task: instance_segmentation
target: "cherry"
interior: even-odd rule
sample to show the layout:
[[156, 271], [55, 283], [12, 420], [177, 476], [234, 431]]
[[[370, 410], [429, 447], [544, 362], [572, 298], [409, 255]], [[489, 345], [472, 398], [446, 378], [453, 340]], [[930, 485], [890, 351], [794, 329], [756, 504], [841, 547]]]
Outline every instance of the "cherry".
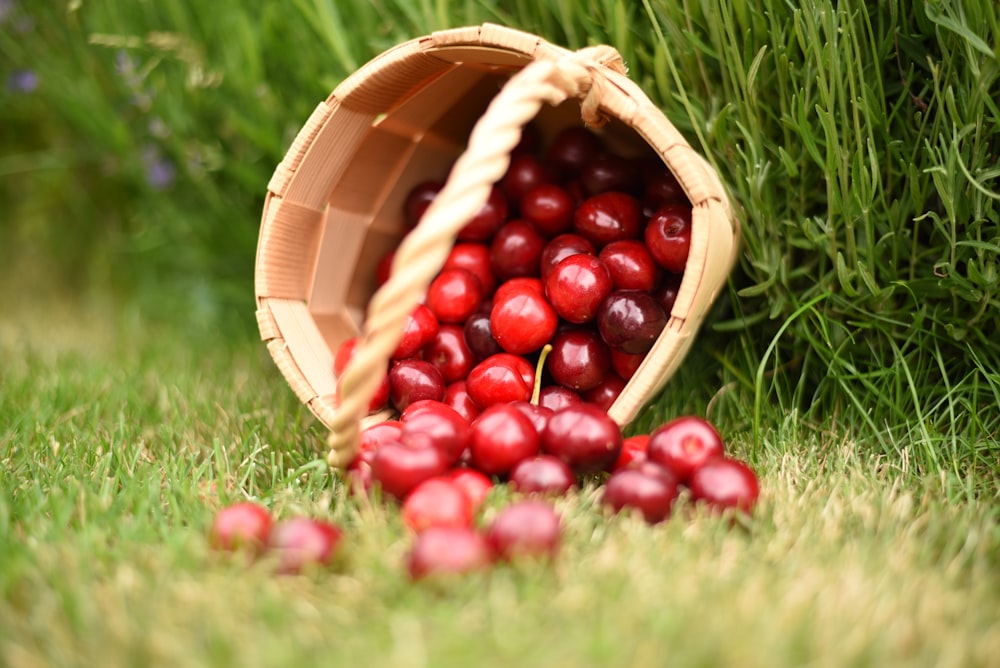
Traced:
[[[335, 355], [334, 364], [334, 369], [335, 375], [340, 375], [346, 367], [349, 361], [354, 355], [361, 340], [356, 336], [345, 341], [338, 349]], [[390, 397], [390, 383], [388, 374], [386, 374], [369, 403], [369, 413], [374, 413], [385, 407], [389, 401]]]
[[422, 399], [431, 399], [439, 401], [444, 397], [445, 383], [443, 377], [438, 368], [429, 362], [416, 359], [405, 359], [394, 362], [389, 372], [390, 390], [391, 403], [400, 411], [404, 410], [409, 404]]
[[410, 491], [423, 481], [442, 474], [449, 468], [451, 463], [443, 451], [430, 445], [411, 446], [398, 441], [383, 443], [375, 452], [371, 463], [373, 480], [379, 484], [384, 493], [399, 500], [404, 499]]
[[628, 437], [623, 440], [622, 447], [619, 456], [614, 465], [612, 471], [617, 471], [634, 466], [647, 460], [647, 451], [650, 438], [649, 434], [641, 434]]
[[579, 394], [568, 388], [558, 385], [548, 385], [540, 389], [538, 401], [538, 405], [553, 413], [570, 406], [574, 406], [583, 403], [583, 399]]
[[473, 468], [461, 467], [456, 467], [445, 473], [442, 477], [450, 481], [465, 494], [471, 506], [474, 514], [484, 502], [493, 486], [493, 481], [483, 473]]
[[408, 528], [417, 533], [434, 526], [468, 527], [472, 525], [473, 509], [470, 498], [454, 481], [444, 477], [435, 477], [422, 482], [413, 489], [403, 502], [401, 511], [403, 522]]
[[469, 444], [470, 436], [470, 425], [456, 410], [441, 402], [430, 401], [418, 412], [405, 416], [402, 422], [402, 430], [399, 441], [410, 447], [432, 447], [442, 452], [449, 463], [457, 462]]
[[660, 270], [656, 263], [643, 242], [629, 239], [610, 243], [601, 250], [599, 256], [610, 276], [615, 289], [628, 290], [652, 291], [657, 284]]
[[606, 343], [613, 349], [632, 354], [646, 353], [654, 344], [667, 322], [667, 317], [659, 303], [648, 293], [632, 291], [615, 291], [610, 294], [601, 305], [596, 318], [599, 332]]
[[587, 474], [608, 470], [617, 459], [622, 445], [622, 435], [619, 427], [604, 411], [595, 406], [585, 403], [575, 406], [571, 406], [555, 412], [550, 418], [541, 436], [542, 452], [562, 458], [578, 474]]
[[686, 483], [695, 471], [709, 461], [725, 454], [723, 440], [713, 425], [705, 419], [694, 416], [683, 416], [674, 419], [654, 430], [649, 440], [648, 451], [649, 459], [671, 470], [681, 482]]
[[468, 393], [465, 381], [457, 381], [448, 385], [445, 391], [445, 395], [442, 401], [453, 409], [468, 422], [471, 423], [479, 413], [480, 409], [471, 398]]
[[445, 383], [450, 384], [466, 378], [475, 361], [474, 356], [467, 342], [463, 326], [444, 324], [440, 328], [436, 336], [425, 347], [423, 351], [423, 357], [440, 371]]
[[609, 273], [600, 259], [591, 255], [575, 254], [563, 259], [553, 268], [545, 281], [545, 294], [557, 314], [569, 322], [579, 324], [592, 321], [605, 298], [612, 292], [612, 281]]
[[443, 182], [430, 180], [419, 183], [410, 190], [404, 203], [404, 220], [407, 227], [412, 228], [416, 226], [431, 203], [443, 187]]
[[596, 255], [595, 248], [590, 241], [579, 235], [571, 233], [567, 233], [557, 236], [548, 242], [543, 250], [540, 260], [540, 277], [544, 281], [557, 264], [570, 255], [581, 254]]
[[410, 579], [416, 581], [431, 577], [455, 576], [486, 569], [492, 562], [491, 550], [484, 537], [470, 527], [452, 527], [441, 526], [429, 528], [418, 534], [405, 558], [407, 571]]
[[508, 279], [501, 283], [493, 295], [493, 302], [504, 299], [516, 292], [522, 291], [526, 289], [532, 290], [540, 294], [544, 294], [544, 286], [541, 280], [536, 276], [515, 277]]
[[692, 208], [683, 204], [669, 204], [657, 210], [650, 218], [645, 229], [645, 243], [656, 262], [665, 269], [676, 274], [682, 274], [686, 266], [691, 242]]
[[551, 182], [553, 178], [552, 170], [546, 166], [534, 155], [526, 154], [513, 157], [506, 173], [501, 182], [501, 188], [511, 202], [519, 202], [532, 189], [542, 184]]
[[759, 485], [756, 474], [746, 463], [726, 457], [718, 457], [705, 463], [693, 472], [688, 482], [694, 500], [708, 504], [712, 508], [717, 510], [734, 509], [749, 514], [759, 498]]
[[399, 420], [387, 420], [369, 426], [362, 430], [359, 437], [358, 453], [347, 468], [351, 468], [357, 463], [364, 462], [370, 465], [375, 450], [384, 443], [398, 440], [402, 434], [403, 426]]
[[652, 293], [667, 315], [672, 312], [680, 287], [682, 276], [675, 274], [667, 273], [663, 278], [660, 284]]
[[498, 404], [486, 408], [471, 425], [470, 448], [471, 461], [474, 467], [487, 474], [506, 474], [519, 462], [538, 453], [539, 447], [539, 437], [531, 420], [515, 407], [508, 404]]
[[213, 548], [229, 551], [245, 548], [259, 552], [267, 542], [272, 525], [271, 513], [261, 505], [251, 502], [238, 502], [221, 509], [216, 515], [209, 530], [209, 543]]
[[500, 280], [521, 276], [537, 276], [539, 271], [539, 263], [546, 240], [528, 220], [516, 219], [504, 224], [493, 238], [489, 249], [490, 267], [496, 277]]
[[490, 240], [502, 226], [508, 215], [508, 205], [507, 200], [500, 188], [495, 185], [491, 190], [487, 200], [476, 215], [459, 231], [457, 238], [462, 241], [485, 242]]
[[380, 287], [387, 282], [391, 274], [391, 268], [395, 253], [395, 248], [381, 256], [376, 266], [375, 277], [376, 287]]
[[600, 139], [587, 128], [580, 126], [568, 126], [560, 131], [554, 138], [544, 156], [544, 161], [556, 169], [564, 178], [575, 177], [580, 174], [587, 164], [593, 161], [602, 150]]
[[475, 312], [483, 297], [482, 282], [471, 272], [461, 267], [442, 270], [431, 282], [426, 295], [426, 304], [440, 323], [462, 323]]
[[576, 329], [564, 331], [556, 335], [552, 341], [552, 348], [547, 360], [547, 368], [553, 380], [562, 386], [578, 392], [585, 392], [599, 386], [606, 378], [610, 370], [611, 362], [609, 349], [597, 333], [589, 329]]
[[576, 479], [571, 469], [562, 459], [549, 455], [539, 455], [522, 460], [509, 473], [509, 483], [513, 489], [521, 493], [560, 496], [565, 494], [576, 486]]
[[639, 202], [635, 197], [621, 191], [609, 191], [592, 196], [582, 202], [574, 214], [574, 231], [589, 240], [599, 248], [615, 241], [638, 238], [642, 233]]
[[626, 353], [619, 350], [610, 349], [611, 366], [615, 373], [623, 379], [628, 380], [634, 375], [645, 358], [646, 353]]
[[572, 227], [575, 204], [570, 194], [563, 188], [557, 185], [545, 183], [536, 186], [527, 192], [520, 200], [520, 207], [521, 215], [529, 221], [543, 235], [547, 237], [554, 237], [560, 234], [568, 232]]
[[473, 401], [482, 408], [497, 404], [515, 401], [527, 401], [531, 396], [534, 384], [534, 370], [530, 363], [522, 357], [506, 353], [499, 353], [485, 359], [473, 368], [466, 382], [466, 388]]
[[404, 359], [413, 357], [428, 343], [432, 340], [439, 330], [439, 322], [437, 317], [431, 309], [425, 304], [419, 304], [405, 317], [401, 339], [392, 355], [392, 359]]
[[490, 313], [475, 313], [467, 319], [463, 327], [463, 333], [468, 347], [476, 360], [482, 360], [492, 355], [502, 352], [501, 348], [494, 338], [490, 324]]
[[[531, 420], [536, 432], [540, 435], [548, 419], [553, 414], [553, 409], [543, 405], [531, 403], [527, 401], [516, 401], [509, 404], [516, 408]], [[544, 394], [544, 387], [541, 392]]]
[[605, 411], [609, 411], [611, 407], [620, 395], [627, 384], [625, 380], [614, 374], [608, 374], [597, 386], [583, 393], [583, 398], [585, 402], [598, 406]]
[[373, 486], [374, 480], [372, 474], [372, 468], [370, 462], [356, 458], [347, 468], [344, 473], [344, 481], [351, 495], [356, 496], [364, 496], [369, 494]]
[[509, 353], [523, 355], [537, 351], [549, 341], [555, 333], [558, 322], [558, 316], [542, 294], [529, 288], [523, 288], [516, 291], [509, 291], [501, 298], [495, 300], [490, 316], [490, 325], [493, 336], [503, 350]]
[[647, 173], [642, 200], [644, 213], [648, 217], [667, 204], [690, 204], [682, 187], [672, 172], [658, 160]]
[[555, 558], [560, 548], [562, 534], [561, 519], [555, 510], [549, 503], [539, 500], [526, 500], [511, 504], [500, 511], [486, 530], [486, 540], [495, 555], [501, 560], [510, 561], [525, 559], [548, 559]]
[[643, 468], [628, 468], [614, 472], [608, 479], [605, 485], [602, 503], [608, 506], [615, 514], [625, 509], [634, 509], [640, 512], [647, 523], [654, 524], [661, 522], [669, 516], [674, 502], [679, 494], [678, 483], [669, 472], [663, 469], [658, 473], [650, 472], [647, 466]]
[[326, 521], [303, 517], [297, 517], [277, 523], [273, 526], [268, 539], [267, 549], [278, 556], [277, 571], [282, 574], [297, 574], [310, 568], [326, 566], [332, 563], [340, 548], [344, 531], [338, 526]]
[[467, 270], [476, 276], [480, 282], [483, 295], [491, 294], [495, 289], [497, 281], [489, 266], [489, 248], [483, 243], [457, 243], [450, 252], [442, 267], [442, 270], [458, 268]]
[[580, 180], [588, 194], [593, 195], [609, 191], [621, 191], [636, 195], [641, 187], [639, 172], [633, 161], [615, 154], [603, 151], [584, 167], [580, 175]]

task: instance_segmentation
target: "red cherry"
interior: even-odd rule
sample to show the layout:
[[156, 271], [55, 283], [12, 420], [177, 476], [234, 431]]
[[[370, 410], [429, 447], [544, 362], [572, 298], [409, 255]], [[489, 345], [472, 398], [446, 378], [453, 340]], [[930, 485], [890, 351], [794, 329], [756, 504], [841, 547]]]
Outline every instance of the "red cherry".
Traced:
[[674, 502], [679, 494], [678, 482], [665, 469], [659, 474], [650, 473], [645, 469], [627, 468], [613, 473], [606, 481], [602, 502], [616, 513], [626, 509], [634, 509], [640, 512], [647, 523], [654, 524], [661, 522], [669, 516]]
[[432, 447], [441, 451], [448, 462], [453, 463], [458, 461], [469, 444], [470, 432], [470, 425], [457, 411], [443, 403], [435, 401], [427, 403], [422, 410], [404, 417], [400, 442], [411, 447]]
[[381, 257], [377, 263], [375, 275], [376, 287], [380, 287], [387, 282], [391, 274], [391, 268], [395, 253], [395, 249], [392, 249]]
[[575, 204], [570, 194], [563, 188], [554, 184], [540, 184], [529, 191], [520, 199], [520, 207], [521, 215], [531, 223], [543, 235], [550, 238], [569, 231], [572, 227]]
[[652, 293], [667, 315], [670, 315], [674, 306], [680, 287], [682, 276], [675, 274], [667, 273], [662, 279], [660, 284]]
[[440, 323], [462, 323], [475, 312], [483, 297], [483, 290], [480, 280], [470, 271], [460, 268], [452, 268], [441, 271], [431, 282], [426, 295], [426, 304]]
[[552, 413], [559, 411], [567, 407], [582, 404], [583, 400], [579, 394], [567, 388], [560, 385], [549, 385], [541, 388], [539, 395], [538, 404]]
[[460, 467], [449, 470], [442, 477], [448, 479], [465, 494], [475, 514], [485, 500], [493, 487], [493, 481], [483, 473], [473, 468]]
[[595, 405], [607, 412], [618, 398], [624, 389], [627, 383], [621, 378], [614, 374], [608, 374], [597, 386], [589, 390], [582, 395], [585, 402]]
[[611, 367], [617, 375], [626, 380], [630, 379], [635, 373], [645, 358], [646, 353], [626, 353], [619, 350], [610, 349]]
[[520, 202], [524, 195], [532, 189], [544, 183], [549, 183], [554, 179], [550, 169], [544, 165], [537, 157], [529, 154], [514, 156], [501, 182], [501, 188], [511, 202]]
[[414, 228], [419, 222], [429, 205], [434, 200], [444, 184], [439, 181], [425, 181], [418, 184], [411, 189], [406, 198], [404, 205], [404, 218], [407, 228]]
[[413, 357], [428, 343], [435, 337], [439, 329], [439, 321], [433, 311], [426, 304], [418, 304], [405, 319], [401, 339], [392, 355], [392, 359], [404, 359]]
[[553, 379], [562, 386], [578, 392], [585, 392], [599, 386], [606, 378], [610, 370], [611, 361], [609, 349], [597, 333], [589, 329], [576, 329], [559, 332], [552, 341], [552, 348], [547, 359], [547, 368]]
[[641, 434], [628, 437], [623, 440], [622, 447], [619, 456], [614, 465], [612, 471], [617, 471], [631, 467], [647, 460], [647, 452], [650, 436], [646, 434]]
[[576, 486], [576, 479], [571, 469], [562, 459], [549, 455], [539, 455], [521, 461], [510, 471], [509, 484], [514, 490], [526, 494], [535, 494], [561, 496], [565, 494]]
[[660, 208], [650, 218], [645, 229], [645, 243], [654, 260], [665, 269], [676, 274], [682, 274], [686, 266], [690, 248], [691, 240], [692, 210], [690, 206], [681, 204], [671, 204]]
[[500, 560], [511, 561], [526, 559], [551, 559], [556, 557], [560, 548], [562, 535], [561, 519], [555, 510], [549, 503], [538, 500], [526, 500], [511, 504], [500, 511], [486, 530], [486, 541]]
[[537, 277], [516, 277], [506, 280], [499, 285], [493, 296], [493, 302], [505, 299], [514, 293], [522, 291], [526, 289], [535, 291], [540, 294], [544, 294], [544, 286], [541, 280]]
[[602, 303], [612, 290], [612, 283], [610, 275], [601, 260], [591, 255], [575, 254], [564, 258], [551, 272], [545, 282], [545, 295], [558, 315], [569, 322], [579, 324], [587, 322], [593, 319]]
[[487, 242], [493, 237], [507, 219], [508, 211], [508, 204], [503, 192], [495, 185], [491, 190], [487, 200], [476, 215], [459, 231], [457, 238], [462, 241], [481, 242]]
[[343, 536], [343, 530], [335, 524], [311, 518], [299, 517], [276, 523], [270, 532], [267, 549], [278, 557], [277, 572], [284, 574], [296, 574], [310, 568], [327, 566], [332, 563], [340, 548]]
[[683, 416], [674, 419], [654, 430], [650, 438], [648, 449], [649, 459], [671, 470], [682, 483], [687, 483], [694, 472], [708, 461], [725, 455], [723, 440], [713, 425], [705, 419], [694, 416]]
[[248, 548], [253, 551], [260, 551], [267, 542], [272, 525], [272, 519], [269, 511], [261, 505], [251, 502], [238, 502], [224, 508], [217, 513], [209, 530], [209, 542], [213, 548], [230, 551], [243, 548]]
[[457, 243], [450, 252], [448, 257], [443, 265], [442, 270], [459, 268], [469, 271], [479, 279], [482, 289], [482, 295], [492, 294], [496, 286], [496, 278], [489, 267], [489, 248], [483, 243]]
[[410, 491], [423, 481], [442, 474], [449, 468], [450, 462], [444, 453], [437, 448], [429, 446], [409, 446], [399, 441], [383, 443], [375, 452], [372, 461], [372, 472], [373, 480], [378, 483], [385, 494], [400, 500], [404, 499]]
[[553, 413], [552, 409], [538, 404], [534, 404], [527, 401], [515, 401], [510, 404], [531, 420], [536, 432], [540, 435], [548, 419]]
[[558, 236], [549, 241], [543, 250], [540, 262], [540, 274], [542, 281], [546, 280], [551, 272], [562, 260], [571, 255], [580, 254], [596, 255], [595, 248], [590, 241], [579, 235], [570, 233], [566, 233]]
[[592, 196], [581, 203], [574, 213], [574, 231], [589, 240], [599, 248], [615, 241], [639, 238], [642, 232], [641, 213], [638, 201], [631, 195], [618, 191], [609, 191]]
[[471, 461], [474, 467], [487, 474], [506, 474], [519, 462], [538, 453], [539, 447], [539, 437], [531, 420], [516, 408], [508, 404], [498, 404], [486, 408], [471, 425], [470, 448]]
[[655, 211], [668, 204], [689, 204], [686, 194], [677, 179], [661, 161], [658, 159], [651, 162], [646, 171], [645, 183], [642, 200], [644, 213], [649, 218]]
[[445, 382], [441, 373], [433, 364], [422, 360], [412, 359], [403, 359], [394, 363], [389, 372], [390, 388], [390, 399], [393, 405], [400, 411], [405, 410], [409, 404], [422, 399], [431, 399], [439, 401], [444, 397]]
[[401, 513], [404, 524], [417, 534], [433, 526], [468, 527], [472, 525], [473, 515], [472, 503], [464, 491], [454, 482], [444, 477], [436, 477], [424, 481], [415, 487], [404, 500]]
[[407, 571], [411, 580], [416, 581], [431, 577], [455, 576], [486, 569], [492, 562], [491, 551], [484, 537], [470, 527], [431, 527], [417, 535], [412, 546], [405, 559]]
[[552, 337], [555, 333], [558, 322], [558, 317], [543, 295], [533, 290], [526, 288], [513, 292], [507, 292], [503, 298], [495, 300], [490, 317], [490, 325], [493, 336], [503, 350], [511, 354], [523, 355], [540, 350]]
[[494, 338], [490, 324], [490, 314], [486, 313], [474, 313], [464, 324], [463, 331], [466, 343], [473, 355], [474, 359], [480, 361], [494, 354], [502, 352], [501, 348]]
[[593, 161], [602, 150], [601, 141], [594, 133], [582, 126], [569, 126], [560, 131], [554, 138], [545, 154], [544, 161], [556, 169], [565, 178], [575, 177], [581, 173], [587, 164]]
[[612, 348], [631, 354], [644, 354], [653, 346], [667, 322], [667, 317], [657, 301], [648, 293], [633, 291], [614, 291], [601, 304], [596, 318], [598, 329], [602, 338]]
[[507, 353], [499, 353], [484, 360], [474, 367], [466, 381], [467, 391], [474, 402], [482, 408], [501, 403], [509, 403], [513, 401], [527, 401], [532, 395], [534, 383], [534, 369], [528, 361], [521, 357]]
[[617, 459], [622, 445], [622, 435], [619, 427], [602, 409], [589, 404], [575, 405], [556, 412], [551, 416], [541, 436], [542, 452], [560, 457], [578, 474], [587, 474], [608, 470]]
[[633, 161], [612, 153], [603, 152], [585, 165], [580, 175], [580, 179], [587, 193], [593, 195], [609, 191], [619, 191], [637, 194], [641, 187], [639, 171]]
[[[349, 361], [354, 355], [361, 340], [357, 336], [345, 341], [338, 349], [335, 355], [334, 364], [334, 372], [338, 377], [346, 367]], [[369, 403], [369, 413], [374, 413], [384, 408], [390, 400], [390, 383], [388, 374], [386, 374]]]
[[467, 422], [471, 423], [479, 413], [480, 409], [471, 398], [468, 393], [465, 381], [456, 381], [447, 386], [443, 400], [444, 403], [449, 406], [462, 416]]
[[361, 461], [370, 464], [375, 450], [384, 443], [398, 440], [402, 433], [402, 423], [397, 420], [387, 420], [369, 426], [362, 430], [359, 436], [358, 452], [348, 468]]
[[448, 324], [443, 324], [436, 335], [425, 347], [423, 351], [424, 359], [436, 367], [441, 373], [445, 383], [450, 384], [466, 378], [474, 363], [474, 356], [467, 343], [463, 326]]
[[545, 238], [527, 220], [517, 219], [506, 223], [497, 232], [490, 245], [490, 268], [500, 281], [521, 276], [537, 276], [539, 272], [539, 265], [541, 254], [546, 242]]
[[694, 500], [708, 504], [712, 508], [717, 510], [734, 509], [750, 514], [759, 496], [759, 484], [756, 474], [746, 463], [726, 457], [718, 457], [707, 462], [694, 471], [688, 483]]
[[599, 257], [608, 271], [615, 289], [624, 290], [631, 290], [652, 291], [657, 283], [660, 269], [642, 241], [634, 240], [623, 240], [610, 243], [601, 250]]

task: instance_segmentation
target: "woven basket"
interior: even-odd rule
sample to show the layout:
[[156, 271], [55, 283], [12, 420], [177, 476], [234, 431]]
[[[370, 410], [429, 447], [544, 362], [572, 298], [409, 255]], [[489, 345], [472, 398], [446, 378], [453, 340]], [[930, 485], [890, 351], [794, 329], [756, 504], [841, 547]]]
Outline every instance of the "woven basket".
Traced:
[[[524, 32], [487, 24], [443, 31], [400, 44], [377, 57], [341, 83], [314, 111], [271, 178], [263, 211], [255, 269], [257, 318], [262, 338], [291, 388], [329, 430], [330, 465], [344, 465], [355, 453], [359, 429], [390, 414], [367, 415], [370, 398], [375, 394], [408, 313], [423, 299], [427, 287], [444, 262], [460, 228], [475, 215], [506, 170], [523, 126], [531, 121], [548, 137], [570, 124], [597, 127], [605, 144], [622, 154], [658, 155], [675, 175], [693, 206], [691, 249], [677, 298], [665, 329], [608, 413], [624, 426], [661, 389], [685, 356], [707, 311], [728, 276], [736, 257], [739, 226], [719, 176], [626, 75], [619, 53], [607, 45], [572, 52]], [[420, 181], [448, 177], [445, 185], [416, 228], [403, 239], [402, 203], [408, 191]], [[333, 373], [333, 355], [343, 340], [362, 335], [356, 354], [339, 379]], [[375, 269], [379, 258], [397, 246], [390, 280], [376, 291]]]

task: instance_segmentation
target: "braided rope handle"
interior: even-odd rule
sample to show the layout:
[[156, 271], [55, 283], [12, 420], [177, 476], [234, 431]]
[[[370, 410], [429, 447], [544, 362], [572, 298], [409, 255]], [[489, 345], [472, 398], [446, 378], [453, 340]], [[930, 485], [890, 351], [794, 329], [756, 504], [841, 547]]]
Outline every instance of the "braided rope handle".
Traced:
[[598, 108], [605, 79], [602, 70], [606, 68], [625, 74], [625, 68], [621, 56], [613, 47], [602, 45], [583, 49], [557, 60], [535, 60], [511, 78], [492, 101], [473, 129], [465, 151], [456, 161], [445, 184], [424, 214], [420, 222], [401, 242], [395, 253], [388, 281], [377, 290], [369, 302], [360, 342], [354, 355], [338, 380], [338, 407], [329, 415], [328, 462], [333, 467], [345, 467], [357, 453], [361, 419], [367, 414], [370, 402], [383, 378], [386, 366], [401, 337], [406, 318], [424, 297], [427, 288], [443, 265], [460, 231], [479, 211], [487, 200], [493, 185], [503, 177], [509, 166], [511, 152], [520, 141], [522, 129], [535, 118], [543, 104], [557, 105], [572, 97], [581, 98], [581, 116], [585, 124], [596, 128], [606, 122]]

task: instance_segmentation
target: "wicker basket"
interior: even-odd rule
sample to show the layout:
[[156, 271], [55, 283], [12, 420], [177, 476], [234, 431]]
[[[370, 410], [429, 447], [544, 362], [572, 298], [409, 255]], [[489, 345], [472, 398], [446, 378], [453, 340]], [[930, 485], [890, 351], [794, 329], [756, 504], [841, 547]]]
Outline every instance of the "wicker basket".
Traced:
[[[612, 47], [600, 46], [572, 52], [524, 32], [487, 24], [443, 31], [406, 42], [378, 56], [340, 84], [314, 111], [270, 180], [263, 212], [255, 269], [257, 317], [262, 338], [293, 391], [329, 429], [330, 465], [344, 465], [355, 453], [358, 430], [367, 422], [388, 419], [389, 413], [367, 416], [367, 408], [401, 334], [405, 317], [424, 296], [427, 286], [442, 266], [460, 228], [475, 215], [506, 170], [523, 126], [531, 121], [548, 137], [570, 124], [598, 127], [604, 143], [623, 154], [648, 153], [659, 156], [675, 175], [693, 205], [691, 250], [674, 307], [665, 329], [608, 413], [624, 426], [661, 389], [682, 360], [735, 261], [740, 227], [718, 175], [625, 74], [621, 58]], [[403, 238], [402, 203], [409, 190], [422, 180], [447, 177], [447, 183], [414, 231]], [[333, 373], [333, 355], [343, 340], [362, 335], [358, 351], [339, 379]], [[389, 281], [376, 291], [375, 270], [378, 259], [398, 244]]]

